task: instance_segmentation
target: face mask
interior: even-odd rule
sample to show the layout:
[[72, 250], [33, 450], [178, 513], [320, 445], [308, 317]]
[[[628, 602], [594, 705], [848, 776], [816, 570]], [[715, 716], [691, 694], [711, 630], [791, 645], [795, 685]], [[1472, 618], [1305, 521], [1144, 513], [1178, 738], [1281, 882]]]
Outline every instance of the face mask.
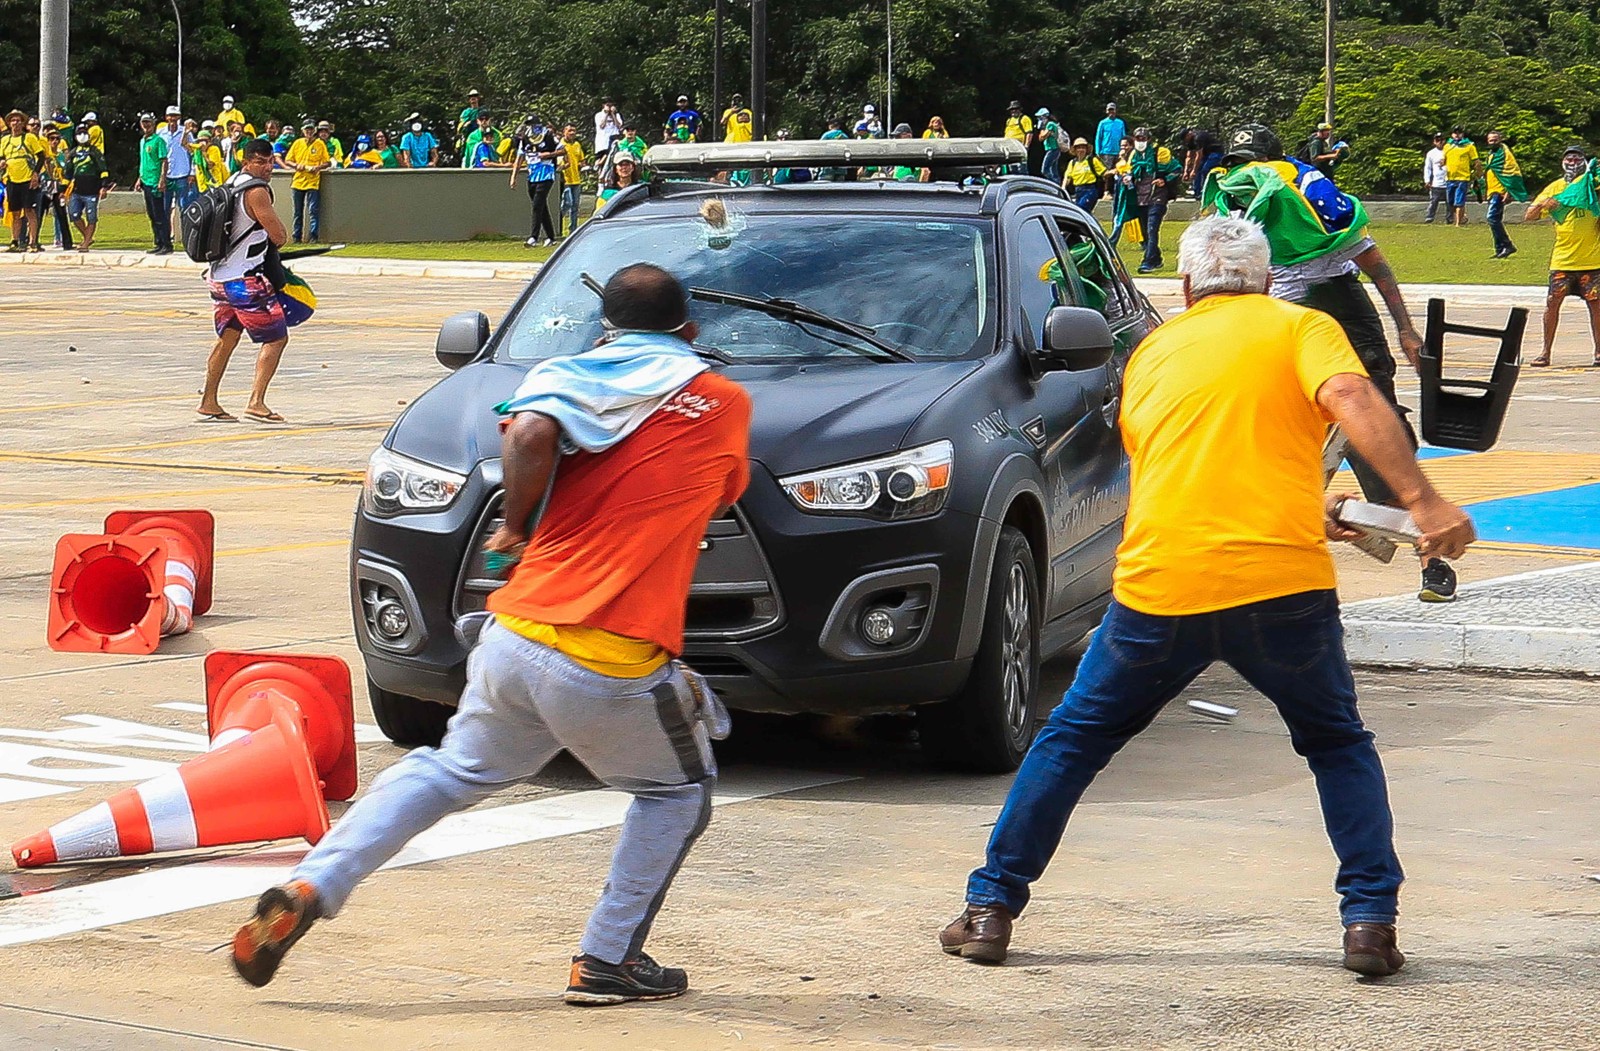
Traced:
[[87, 144], [90, 140], [89, 134], [82, 133], [75, 136], [76, 141], [80, 144]]
[[413, 123], [411, 126], [411, 131], [415, 133], [419, 133], [423, 131], [423, 126], [419, 123]]
[[1565, 158], [1562, 163], [1563, 172], [1568, 180], [1574, 179], [1583, 173], [1587, 166], [1587, 162], [1580, 158]]
[[1134, 140], [1134, 149], [1138, 151], [1144, 151], [1149, 145], [1149, 140]]

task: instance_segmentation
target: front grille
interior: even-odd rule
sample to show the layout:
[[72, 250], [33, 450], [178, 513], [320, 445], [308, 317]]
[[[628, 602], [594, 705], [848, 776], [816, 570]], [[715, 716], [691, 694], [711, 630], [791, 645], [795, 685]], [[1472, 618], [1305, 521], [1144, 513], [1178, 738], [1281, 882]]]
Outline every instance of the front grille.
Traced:
[[723, 654], [700, 653], [688, 652], [683, 655], [683, 661], [700, 674], [710, 677], [748, 676], [752, 673], [745, 664], [736, 658]]
[[[685, 637], [721, 639], [744, 637], [772, 628], [782, 620], [782, 606], [773, 577], [757, 541], [738, 507], [733, 507], [709, 523], [701, 544], [686, 612]], [[503, 494], [497, 490], [488, 501], [469, 544], [458, 578], [453, 613], [455, 617], [486, 609], [488, 596], [505, 583], [488, 572], [483, 545], [503, 523], [501, 509]]]

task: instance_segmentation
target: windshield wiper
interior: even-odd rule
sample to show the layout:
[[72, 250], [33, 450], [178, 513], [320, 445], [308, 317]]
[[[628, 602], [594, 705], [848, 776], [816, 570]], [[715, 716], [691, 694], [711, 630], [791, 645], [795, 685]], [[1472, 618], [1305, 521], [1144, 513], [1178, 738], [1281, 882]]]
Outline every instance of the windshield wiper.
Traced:
[[698, 300], [742, 307], [762, 312], [774, 317], [803, 324], [811, 324], [837, 332], [853, 336], [897, 361], [912, 362], [917, 360], [897, 347], [876, 336], [873, 328], [840, 319], [789, 300], [768, 297], [763, 298], [715, 289], [692, 287], [689, 291], [690, 296]]
[[[708, 345], [690, 342], [689, 346], [695, 353], [703, 358], [716, 361], [723, 364], [730, 365], [740, 364], [736, 360], [729, 357], [719, 350]], [[591, 274], [584, 272], [579, 275], [581, 282], [599, 298], [603, 298], [604, 287]]]

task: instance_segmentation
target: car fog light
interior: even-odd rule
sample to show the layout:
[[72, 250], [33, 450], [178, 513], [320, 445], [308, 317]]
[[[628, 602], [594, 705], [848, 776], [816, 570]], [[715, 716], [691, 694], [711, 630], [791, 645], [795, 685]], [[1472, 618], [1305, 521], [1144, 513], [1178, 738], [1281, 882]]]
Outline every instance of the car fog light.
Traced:
[[871, 608], [861, 617], [860, 628], [863, 636], [870, 642], [876, 645], [887, 645], [894, 641], [897, 632], [895, 622], [890, 612], [882, 608]]
[[381, 603], [376, 609], [375, 622], [378, 633], [386, 639], [393, 641], [403, 637], [410, 631], [409, 616], [405, 609], [398, 601], [388, 600]]

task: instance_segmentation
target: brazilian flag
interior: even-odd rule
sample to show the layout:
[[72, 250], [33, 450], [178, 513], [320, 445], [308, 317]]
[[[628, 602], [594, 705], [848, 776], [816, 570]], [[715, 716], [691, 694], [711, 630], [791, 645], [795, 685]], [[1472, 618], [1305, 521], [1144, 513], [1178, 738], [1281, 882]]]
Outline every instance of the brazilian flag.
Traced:
[[1486, 179], [1488, 193], [1506, 192], [1513, 199], [1520, 202], [1529, 200], [1530, 195], [1524, 184], [1519, 164], [1511, 150], [1502, 143], [1492, 152], [1486, 165]]
[[1342, 229], [1330, 230], [1305, 194], [1295, 185], [1287, 182], [1274, 163], [1252, 163], [1229, 169], [1213, 169], [1205, 183], [1202, 196], [1202, 211], [1237, 212], [1262, 226], [1269, 243], [1272, 265], [1292, 266], [1352, 247], [1365, 238], [1369, 219], [1360, 200], [1346, 194], [1354, 209]]
[[1557, 205], [1550, 214], [1556, 223], [1562, 223], [1575, 211], [1581, 211], [1600, 218], [1600, 197], [1596, 191], [1597, 166], [1600, 162], [1590, 160], [1587, 170], [1553, 198]]
[[283, 286], [277, 290], [277, 298], [284, 311], [287, 325], [292, 328], [302, 323], [311, 317], [317, 305], [317, 299], [310, 286], [291, 271], [285, 268], [287, 279]]

